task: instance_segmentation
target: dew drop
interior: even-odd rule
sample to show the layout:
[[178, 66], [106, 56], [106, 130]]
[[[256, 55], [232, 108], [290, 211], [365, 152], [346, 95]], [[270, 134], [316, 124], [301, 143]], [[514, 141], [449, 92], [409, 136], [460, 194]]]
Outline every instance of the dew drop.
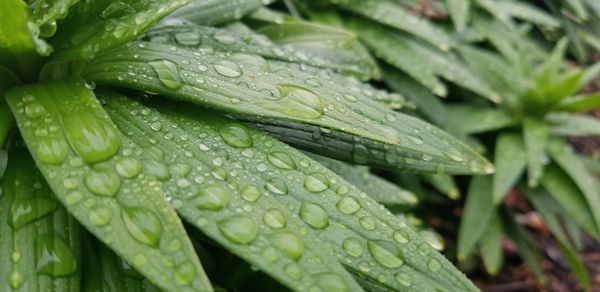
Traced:
[[55, 165], [61, 164], [67, 156], [69, 150], [67, 142], [62, 138], [51, 138], [47, 137], [45, 138], [39, 138], [36, 147], [36, 152], [37, 156], [43, 163]]
[[201, 39], [200, 35], [197, 32], [191, 31], [187, 32], [182, 32], [175, 34], [175, 38], [176, 42], [182, 45], [187, 46], [196, 46], [200, 44]]
[[274, 246], [280, 250], [286, 255], [290, 258], [294, 260], [299, 260], [302, 255], [304, 251], [304, 243], [299, 237], [294, 234], [287, 232], [283, 232], [274, 234], [269, 237]]
[[317, 192], [321, 192], [327, 189], [328, 188], [330, 183], [328, 178], [323, 174], [319, 173], [314, 173], [305, 177], [304, 183], [304, 187], [310, 192], [316, 193]]
[[345, 252], [354, 257], [360, 257], [363, 253], [363, 247], [360, 240], [356, 238], [349, 238], [344, 240], [343, 244], [343, 248]]
[[178, 65], [172, 61], [166, 60], [160, 60], [158, 61], [149, 62], [150, 65], [156, 73], [161, 83], [166, 87], [173, 90], [177, 90], [184, 85], [184, 81], [180, 74], [180, 70]]
[[428, 260], [427, 265], [430, 271], [434, 272], [438, 271], [441, 267], [441, 266], [440, 262], [436, 259], [432, 259], [434, 258]]
[[206, 209], [216, 211], [220, 210], [226, 207], [229, 203], [229, 192], [223, 185], [219, 184], [213, 184], [203, 188], [192, 198], [191, 203], [194, 206], [201, 209]]
[[327, 292], [331, 291], [340, 292], [345, 292], [350, 290], [342, 277], [336, 274], [332, 273], [321, 273], [314, 276], [316, 279], [317, 284], [322, 290]]
[[46, 112], [45, 108], [41, 104], [34, 102], [35, 103], [30, 103], [25, 106], [25, 114], [30, 118], [34, 119], [42, 117]]
[[56, 277], [60, 277], [73, 274], [77, 269], [77, 260], [69, 247], [59, 235], [56, 232], [52, 231], [37, 237], [36, 242], [36, 256], [37, 260], [36, 269], [38, 273], [46, 274]]
[[194, 265], [189, 262], [186, 262], [182, 264], [179, 264], [175, 271], [174, 276], [176, 282], [182, 285], [189, 285], [192, 281], [194, 278], [196, 274], [196, 270], [194, 266]]
[[[288, 115], [301, 118], [309, 118], [313, 119], [321, 117], [324, 113], [322, 101], [320, 96], [305, 88], [300, 86], [289, 84], [280, 84], [278, 88], [282, 98], [275, 102], [270, 101], [260, 104], [265, 108]], [[271, 98], [271, 96], [267, 96], [267, 98]]]
[[284, 271], [289, 277], [293, 279], [298, 280], [302, 277], [302, 271], [300, 267], [297, 264], [293, 263], [289, 263], [291, 264], [287, 264], [284, 268]]
[[90, 164], [106, 160], [112, 157], [119, 149], [121, 145], [121, 138], [118, 130], [107, 117], [98, 116], [98, 114], [84, 111], [68, 114], [61, 114], [61, 121], [67, 140], [76, 153], [86, 162]]
[[58, 205], [56, 201], [52, 199], [36, 196], [38, 197], [33, 197], [21, 199], [15, 199], [10, 208], [10, 216], [9, 223], [14, 230], [17, 230], [26, 225], [55, 211]]
[[241, 68], [239, 64], [230, 60], [223, 59], [216, 62], [215, 61], [214, 67], [215, 71], [221, 75], [227, 77], [233, 78], [241, 76], [243, 73]]
[[123, 177], [128, 178], [132, 178], [136, 176], [140, 173], [142, 169], [142, 165], [140, 161], [132, 157], [123, 157], [116, 160], [116, 169], [117, 173]]
[[277, 209], [269, 209], [264, 212], [263, 216], [263, 220], [269, 227], [277, 229], [285, 227], [287, 223], [284, 213]]
[[16, 289], [20, 288], [22, 284], [23, 284], [25, 279], [23, 275], [20, 271], [16, 270], [15, 270], [11, 272], [8, 278], [8, 282], [10, 286], [14, 289]]
[[400, 230], [397, 230], [393, 232], [393, 238], [399, 243], [403, 244], [408, 242], [409, 240], [408, 234], [404, 231]]
[[387, 268], [396, 268], [402, 266], [403, 262], [397, 255], [401, 254], [399, 250], [393, 243], [385, 241], [378, 241], [376, 242], [372, 241], [368, 241], [367, 246], [369, 251], [375, 260], [383, 266]]
[[253, 241], [257, 237], [258, 233], [258, 224], [252, 219], [248, 217], [244, 216], [237, 216], [224, 219], [218, 222], [218, 226], [221, 233], [230, 241], [236, 244], [246, 245]]
[[166, 165], [162, 163], [155, 160], [146, 160], [143, 164], [144, 171], [150, 176], [154, 177], [162, 181], [164, 181], [170, 179], [171, 177], [169, 170]]
[[324, 208], [318, 205], [310, 203], [304, 203], [300, 209], [299, 214], [301, 219], [305, 222], [310, 226], [317, 229], [323, 229], [327, 227], [329, 223], [329, 219], [328, 214]]
[[252, 185], [248, 185], [241, 190], [241, 196], [247, 201], [251, 202], [255, 202], [261, 195], [260, 191], [256, 186]]
[[273, 165], [279, 168], [284, 169], [290, 170], [292, 169], [296, 169], [296, 165], [294, 161], [288, 154], [281, 152], [272, 152], [267, 155], [267, 160]]
[[265, 185], [265, 189], [275, 194], [282, 195], [286, 195], [288, 192], [288, 187], [284, 180], [283, 180], [279, 178], [270, 178]]
[[398, 273], [394, 275], [397, 282], [406, 287], [407, 287], [411, 286], [412, 282], [412, 281], [411, 277], [407, 274], [403, 273]]
[[135, 207], [124, 207], [121, 212], [121, 216], [129, 233], [138, 241], [152, 247], [157, 247], [159, 243], [162, 228], [159, 218], [151, 211], [143, 208]]
[[93, 170], [88, 173], [85, 179], [85, 185], [90, 191], [96, 195], [101, 196], [112, 197], [116, 195], [120, 188], [121, 184], [120, 179], [118, 175], [112, 171], [108, 170]]
[[377, 222], [373, 217], [369, 216], [365, 216], [359, 219], [359, 221], [360, 225], [367, 230], [373, 230], [376, 228], [377, 224]]
[[359, 202], [354, 198], [352, 197], [345, 197], [341, 199], [340, 199], [336, 205], [337, 208], [343, 213], [348, 215], [353, 214], [360, 210], [361, 206]]
[[352, 151], [352, 157], [354, 162], [358, 164], [367, 164], [369, 155], [367, 147], [361, 144], [355, 144]]
[[242, 148], [247, 148], [253, 146], [253, 140], [251, 136], [246, 127], [240, 124], [234, 123], [229, 123], [220, 128], [219, 132], [221, 136], [227, 144], [233, 147]]
[[103, 207], [96, 207], [98, 208], [91, 209], [88, 213], [88, 217], [90, 221], [93, 225], [99, 226], [103, 226], [109, 223], [112, 218], [112, 213], [110, 209]]
[[236, 40], [234, 36], [230, 33], [226, 31], [218, 31], [213, 34], [213, 37], [217, 42], [228, 45], [231, 44], [235, 43]]

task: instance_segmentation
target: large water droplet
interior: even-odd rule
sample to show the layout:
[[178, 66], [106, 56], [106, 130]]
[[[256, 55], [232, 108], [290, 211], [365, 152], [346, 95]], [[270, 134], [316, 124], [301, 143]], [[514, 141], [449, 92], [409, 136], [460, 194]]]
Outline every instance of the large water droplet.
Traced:
[[288, 193], [288, 187], [284, 180], [283, 180], [279, 178], [271, 178], [273, 179], [269, 179], [265, 185], [265, 188], [269, 191], [275, 194], [282, 195], [284, 195]]
[[180, 44], [186, 46], [196, 46], [200, 44], [201, 38], [200, 36], [197, 32], [191, 31], [187, 32], [181, 32], [176, 34], [175, 36], [175, 40]]
[[175, 63], [171, 61], [167, 60], [161, 60], [157, 61], [149, 62], [152, 67], [156, 73], [161, 83], [166, 87], [173, 90], [176, 90], [180, 88], [184, 85], [184, 81], [181, 76], [179, 66]]
[[323, 291], [330, 292], [345, 292], [350, 290], [342, 277], [336, 274], [332, 273], [322, 273], [314, 276], [316, 279], [317, 284]]
[[253, 144], [253, 140], [250, 134], [246, 128], [242, 125], [235, 123], [227, 124], [220, 128], [219, 132], [221, 136], [225, 141], [229, 145], [233, 147], [244, 148], [251, 147]]
[[399, 243], [403, 244], [408, 242], [409, 240], [408, 234], [404, 231], [400, 230], [397, 230], [393, 232], [393, 238]]
[[328, 178], [323, 174], [319, 173], [314, 173], [305, 177], [304, 183], [304, 187], [310, 192], [320, 192], [326, 190], [329, 186], [330, 183]]
[[314, 228], [321, 229], [326, 228], [329, 224], [327, 211], [322, 207], [318, 205], [310, 203], [304, 203], [300, 209], [299, 214], [301, 219], [305, 222], [310, 226]]
[[433, 272], [434, 272], [438, 271], [441, 267], [441, 266], [440, 262], [436, 259], [432, 258], [433, 259], [429, 259], [427, 263], [428, 268]]
[[66, 136], [69, 143], [76, 153], [85, 161], [90, 164], [106, 160], [114, 155], [119, 149], [121, 145], [121, 140], [119, 132], [107, 117], [99, 116], [95, 113], [78, 111], [80, 112], [65, 114], [61, 114], [61, 122]]
[[36, 255], [37, 261], [36, 268], [39, 274], [41, 273], [57, 277], [65, 276], [73, 274], [77, 269], [77, 261], [70, 248], [56, 232], [52, 231], [37, 237], [36, 242]]
[[255, 202], [261, 195], [260, 191], [256, 186], [252, 185], [248, 185], [241, 190], [241, 196], [246, 200], [250, 202]]
[[52, 138], [48, 137], [42, 138], [41, 137], [37, 139], [36, 152], [35, 150], [37, 156], [43, 163], [56, 165], [62, 163], [67, 156], [69, 150], [67, 142], [62, 138]]
[[[260, 103], [261, 106], [271, 110], [295, 117], [304, 118], [318, 118], [322, 116], [324, 112], [321, 98], [316, 94], [306, 89], [306, 88], [290, 84], [277, 85], [282, 98], [275, 102], [271, 101]], [[264, 98], [273, 98], [269, 95]]]
[[340, 199], [336, 205], [336, 206], [342, 213], [347, 214], [353, 214], [360, 210], [361, 206], [360, 204], [355, 198], [351, 197], [345, 197], [341, 199]]
[[164, 181], [170, 179], [171, 177], [169, 170], [166, 165], [162, 163], [155, 160], [146, 160], [148, 161], [144, 161], [143, 166], [145, 173], [162, 181]]
[[8, 278], [8, 282], [10, 286], [14, 289], [18, 289], [23, 284], [25, 279], [23, 274], [19, 271], [17, 270], [15, 270], [11, 272]]
[[243, 73], [241, 68], [240, 65], [230, 60], [223, 59], [216, 62], [215, 61], [214, 67], [215, 71], [221, 75], [232, 78], [238, 77], [242, 75]]
[[218, 31], [213, 34], [213, 37], [217, 42], [228, 45], [231, 44], [235, 43], [236, 39], [235, 38], [232, 34], [227, 31], [223, 31], [221, 30], [219, 31]]
[[360, 225], [367, 230], [374, 230], [377, 226], [377, 222], [373, 217], [369, 216], [365, 216], [359, 219], [359, 221]]
[[399, 249], [392, 243], [384, 241], [378, 241], [376, 242], [372, 241], [368, 241], [367, 245], [369, 251], [374, 258], [378, 262], [385, 267], [390, 268], [396, 268], [404, 264], [403, 262], [398, 256], [400, 253]]
[[30, 197], [32, 198], [19, 199], [15, 199], [12, 204], [10, 210], [10, 217], [9, 223], [14, 230], [17, 230], [26, 225], [53, 212], [57, 207], [57, 203], [54, 199], [39, 197]]
[[162, 226], [157, 216], [152, 212], [144, 208], [134, 207], [132, 208], [126, 207], [121, 210], [121, 216], [125, 224], [128, 231], [134, 238], [140, 242], [153, 247], [157, 247], [159, 243]]
[[397, 273], [395, 276], [396, 281], [400, 283], [402, 285], [406, 287], [407, 287], [411, 286], [412, 282], [410, 275], [403, 273]]
[[25, 114], [30, 118], [34, 119], [42, 117], [46, 112], [45, 107], [40, 104], [36, 102], [32, 102], [34, 103], [30, 103], [25, 106]]
[[296, 165], [294, 161], [288, 154], [281, 152], [273, 152], [268, 154], [267, 158], [270, 163], [279, 168], [284, 169], [296, 169]]
[[293, 279], [298, 280], [302, 277], [302, 271], [300, 267], [296, 264], [294, 263], [290, 263], [284, 267], [284, 271], [289, 277]]
[[182, 285], [189, 285], [192, 281], [196, 274], [196, 270], [194, 266], [194, 265], [189, 262], [184, 262], [186, 263], [180, 264], [178, 265], [174, 274], [174, 279], [175, 277], [176, 282]]
[[270, 227], [278, 229], [281, 228], [285, 227], [287, 221], [284, 214], [280, 210], [276, 209], [272, 209], [266, 210], [263, 215], [263, 221]]
[[109, 223], [112, 218], [112, 211], [109, 209], [105, 207], [96, 207], [98, 208], [91, 209], [88, 213], [88, 217], [90, 221], [93, 225], [102, 226], [103, 226]]
[[354, 257], [360, 257], [363, 253], [363, 248], [362, 244], [360, 240], [356, 238], [349, 238], [344, 240], [343, 245], [343, 249], [350, 255]]
[[140, 161], [132, 157], [123, 157], [116, 160], [116, 169], [117, 173], [123, 177], [128, 178], [132, 178], [136, 176], [140, 173], [142, 169], [142, 165]]
[[114, 172], [110, 170], [93, 170], [88, 173], [85, 179], [85, 185], [90, 191], [96, 195], [100, 196], [104, 196], [111, 197], [115, 196], [119, 189], [121, 184], [119, 176]]
[[233, 243], [246, 245], [253, 241], [258, 234], [258, 224], [252, 219], [248, 217], [244, 216], [237, 216], [224, 219], [218, 222], [219, 229], [224, 236]]
[[368, 160], [369, 155], [368, 150], [365, 145], [359, 144], [355, 144], [352, 153], [353, 161], [358, 164], [365, 164], [369, 161]]
[[192, 199], [191, 204], [196, 207], [202, 209], [207, 209], [216, 211], [222, 209], [228, 205], [229, 201], [229, 192], [223, 185], [219, 184], [213, 184], [208, 186], [201, 189]]
[[274, 234], [269, 237], [274, 246], [280, 250], [286, 255], [290, 258], [297, 261], [302, 255], [304, 250], [304, 243], [299, 237], [294, 234], [287, 232], [280, 233]]

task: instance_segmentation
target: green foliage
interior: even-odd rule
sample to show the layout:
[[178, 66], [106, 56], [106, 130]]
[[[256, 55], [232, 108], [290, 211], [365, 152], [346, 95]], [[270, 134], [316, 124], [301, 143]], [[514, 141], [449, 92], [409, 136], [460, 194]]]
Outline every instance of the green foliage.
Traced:
[[577, 254], [582, 245], [582, 231], [600, 240], [600, 201], [597, 158], [573, 152], [565, 136], [600, 136], [600, 121], [578, 112], [598, 109], [600, 98], [595, 89], [600, 64], [591, 64], [600, 47], [600, 7], [595, 0], [528, 1], [456, 0], [437, 1], [349, 0], [312, 1], [233, 0], [119, 1], [110, 0], [2, 1], [0, 5], [0, 278], [1, 291], [201, 291], [246, 289], [312, 291], [476, 291], [476, 287], [440, 253], [445, 241], [427, 225], [436, 209], [462, 202], [459, 195], [467, 193], [460, 227], [442, 220], [457, 232], [458, 260], [465, 261], [479, 254], [488, 273], [497, 275], [503, 266], [502, 241], [505, 235], [517, 245], [520, 254], [542, 281], [541, 256], [528, 231], [518, 223], [510, 204], [503, 204], [508, 193], [519, 193], [544, 220], [570, 268], [586, 290], [591, 289], [589, 274]]

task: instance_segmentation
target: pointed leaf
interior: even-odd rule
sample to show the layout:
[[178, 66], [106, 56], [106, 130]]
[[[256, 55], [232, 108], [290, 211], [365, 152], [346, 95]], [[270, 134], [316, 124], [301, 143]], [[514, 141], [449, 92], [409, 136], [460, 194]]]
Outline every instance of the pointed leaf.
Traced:
[[572, 112], [593, 110], [600, 107], [600, 92], [596, 92], [598, 93], [594, 93], [574, 96], [563, 99], [557, 106], [558, 110], [572, 111]]
[[546, 116], [546, 120], [552, 124], [550, 130], [552, 134], [566, 136], [600, 136], [600, 120], [597, 118], [589, 116], [575, 114], [561, 113], [553, 113]]
[[[140, 174], [142, 165], [138, 152], [127, 144], [124, 136], [118, 131], [93, 94], [80, 79], [34, 84], [15, 88], [7, 93], [7, 100], [16, 118], [20, 130], [41, 171], [58, 198], [75, 218], [91, 232], [158, 286], [167, 290], [211, 290], [210, 283], [206, 277], [179, 219], [164, 197], [165, 193], [157, 187], [158, 181]], [[186, 267], [185, 275], [182, 280], [178, 271], [171, 273], [173, 265]], [[175, 249], [168, 248], [175, 244], [179, 248]]]
[[471, 181], [467, 195], [462, 219], [460, 225], [458, 237], [458, 260], [463, 261], [471, 254], [489, 226], [495, 211], [495, 207], [492, 201], [492, 178], [489, 176], [474, 176]]
[[498, 214], [494, 212], [490, 225], [483, 235], [479, 245], [479, 250], [487, 272], [493, 276], [498, 274], [503, 264], [503, 258], [502, 239], [503, 231], [502, 222]]
[[523, 122], [523, 138], [527, 155], [528, 185], [531, 187], [537, 186], [539, 180], [543, 173], [543, 166], [545, 157], [547, 140], [549, 135], [549, 128], [547, 124], [536, 119], [530, 118], [525, 118]]
[[495, 153], [495, 157], [494, 161], [496, 166], [496, 171], [493, 175], [493, 200], [495, 204], [499, 204], [503, 199], [506, 194], [516, 183], [522, 174], [525, 168], [527, 157], [525, 146], [522, 138], [519, 134], [503, 133], [498, 136], [496, 142]]
[[452, 176], [447, 175], [433, 174], [429, 174], [427, 175], [423, 175], [423, 178], [429, 182], [433, 187], [442, 193], [446, 194], [451, 200], [456, 200], [460, 198], [460, 192], [457, 185]]
[[448, 10], [453, 22], [455, 27], [458, 32], [462, 32], [465, 30], [467, 23], [469, 19], [470, 5], [470, 0], [446, 0], [445, 2], [447, 10]]
[[245, 15], [254, 11], [274, 1], [275, 0], [194, 0], [191, 3], [180, 8], [169, 15], [167, 19], [182, 19], [190, 21], [197, 24], [213, 26], [234, 20], [239, 20]]
[[505, 212], [503, 219], [503, 225], [505, 226], [505, 230], [510, 239], [517, 245], [518, 252], [521, 257], [533, 271], [536, 276], [541, 283], [545, 283], [546, 279], [541, 266], [541, 262], [542, 256], [536, 248], [535, 249], [534, 243], [531, 239], [529, 234], [515, 219], [513, 213]]

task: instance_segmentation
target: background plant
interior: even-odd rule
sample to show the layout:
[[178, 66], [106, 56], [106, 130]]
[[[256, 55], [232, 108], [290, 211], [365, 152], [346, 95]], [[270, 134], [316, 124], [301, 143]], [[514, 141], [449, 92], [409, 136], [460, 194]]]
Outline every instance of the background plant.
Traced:
[[[600, 67], [574, 68], [564, 60], [567, 49], [582, 64], [589, 63], [598, 42], [594, 37], [600, 13], [592, 1], [567, 1], [540, 6], [523, 1], [281, 1], [236, 0], [228, 1], [7, 1], [0, 4], [0, 93], [5, 97], [0, 103], [0, 172], [2, 180], [0, 215], [1, 290], [149, 290], [276, 289], [340, 291], [349, 290], [477, 290], [471, 282], [434, 249], [443, 250], [444, 240], [420, 221], [419, 201], [445, 203], [432, 189], [458, 200], [464, 180], [469, 186], [458, 242], [458, 256], [461, 261], [478, 252], [492, 275], [502, 267], [501, 235], [505, 232], [518, 246], [523, 258], [538, 271], [536, 250], [527, 242], [527, 233], [500, 202], [509, 189], [519, 187], [546, 221], [581, 282], [589, 288], [588, 274], [576, 254], [582, 230], [594, 237], [598, 235], [597, 182], [587, 167], [590, 161], [573, 154], [563, 135], [598, 135], [598, 121], [572, 113], [596, 108], [600, 100], [596, 94], [581, 95], [581, 89], [595, 78]], [[481, 154], [496, 162], [496, 174], [462, 179], [457, 183], [451, 175], [489, 174], [495, 169]], [[360, 165], [371, 166], [386, 180]], [[549, 44], [565, 36], [552, 51]], [[528, 182], [519, 183], [525, 168]], [[450, 98], [444, 104], [433, 95]]]

